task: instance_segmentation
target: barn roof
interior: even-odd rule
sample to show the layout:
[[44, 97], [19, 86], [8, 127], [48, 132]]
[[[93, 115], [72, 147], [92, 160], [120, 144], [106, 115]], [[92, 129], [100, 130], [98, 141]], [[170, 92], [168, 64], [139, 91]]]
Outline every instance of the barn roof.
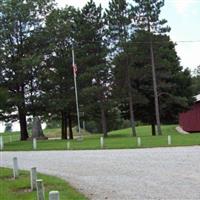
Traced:
[[195, 96], [197, 102], [199, 102], [200, 100], [200, 94]]

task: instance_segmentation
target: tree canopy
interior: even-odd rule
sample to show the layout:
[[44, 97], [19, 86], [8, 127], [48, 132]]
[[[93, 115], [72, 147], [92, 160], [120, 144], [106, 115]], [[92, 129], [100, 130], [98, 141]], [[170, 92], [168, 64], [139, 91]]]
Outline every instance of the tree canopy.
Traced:
[[158, 133], [161, 134], [161, 128], [159, 131], [160, 119], [162, 123], [177, 123], [178, 114], [187, 108], [193, 101], [192, 96], [199, 93], [199, 72], [192, 78], [189, 70], [181, 68], [180, 61], [175, 50], [175, 45], [167, 34], [170, 29], [166, 24], [166, 19], [160, 19], [161, 9], [164, 5], [164, 0], [136, 0], [132, 1], [120, 0], [111, 0], [107, 9], [103, 10], [101, 6], [90, 0], [81, 10], [68, 6], [61, 8], [56, 7], [53, 0], [40, 1], [20, 0], [0, 0], [0, 70], [1, 74], [0, 81], [0, 120], [20, 120], [21, 140], [26, 140], [29, 136], [27, 128], [27, 116], [39, 116], [44, 120], [60, 120], [62, 139], [73, 139], [72, 127], [76, 125], [76, 106], [74, 90], [74, 81], [72, 63], [72, 48], [75, 52], [75, 62], [77, 66], [77, 84], [81, 115], [81, 118], [88, 122], [88, 127], [95, 126], [97, 132], [101, 132], [106, 137], [109, 130], [120, 128], [120, 124], [125, 119], [129, 119], [132, 130], [132, 135], [136, 136], [136, 121], [152, 124], [152, 133], [156, 135], [155, 125], [158, 125]]

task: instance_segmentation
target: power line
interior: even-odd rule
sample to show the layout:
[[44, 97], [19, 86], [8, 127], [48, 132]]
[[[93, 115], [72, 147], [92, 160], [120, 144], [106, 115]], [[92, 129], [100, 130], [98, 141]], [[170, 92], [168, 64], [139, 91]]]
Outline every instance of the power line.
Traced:
[[[153, 41], [154, 44], [159, 44], [172, 42], [175, 43], [200, 43], [200, 40], [185, 40], [175, 41], [172, 40], [168, 41]], [[112, 42], [109, 42], [101, 40], [97, 41], [99, 40], [96, 41], [82, 40], [81, 41], [77, 41], [78, 44], [84, 42], [82, 43], [86, 43], [81, 45], [88, 45], [92, 43], [94, 44], [97, 43], [108, 43], [112, 44]], [[145, 41], [147, 42], [133, 41], [127, 41], [127, 44], [133, 43], [134, 44], [148, 44], [151, 42]], [[113, 46], [115, 43], [116, 42], [113, 42]]]

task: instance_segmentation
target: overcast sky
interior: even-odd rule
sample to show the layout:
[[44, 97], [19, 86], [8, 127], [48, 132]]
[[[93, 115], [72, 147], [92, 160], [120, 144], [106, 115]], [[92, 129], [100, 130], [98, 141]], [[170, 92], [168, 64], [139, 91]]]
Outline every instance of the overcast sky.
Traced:
[[[162, 13], [161, 14], [162, 18], [168, 19], [168, 24], [172, 29], [170, 33], [171, 39], [177, 43], [177, 47], [176, 47], [178, 55], [181, 59], [181, 63], [184, 68], [188, 67], [192, 70], [197, 67], [200, 63], [200, 20], [199, 22], [200, 16], [200, 0], [165, 0], [165, 5], [162, 9]], [[66, 5], [70, 5], [81, 8], [87, 3], [87, 0], [56, 0], [57, 4], [62, 7]], [[108, 6], [109, 0], [94, 0], [97, 4], [101, 3], [104, 8]], [[190, 42], [178, 42], [180, 41], [192, 41]]]

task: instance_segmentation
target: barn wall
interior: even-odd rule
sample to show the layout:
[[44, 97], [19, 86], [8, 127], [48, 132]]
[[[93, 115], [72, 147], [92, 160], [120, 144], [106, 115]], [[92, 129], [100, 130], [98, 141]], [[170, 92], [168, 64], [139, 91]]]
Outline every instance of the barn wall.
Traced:
[[183, 129], [184, 130], [188, 132], [200, 132], [200, 102], [196, 103], [191, 109], [191, 110], [188, 111], [180, 114], [179, 117], [179, 124]]

